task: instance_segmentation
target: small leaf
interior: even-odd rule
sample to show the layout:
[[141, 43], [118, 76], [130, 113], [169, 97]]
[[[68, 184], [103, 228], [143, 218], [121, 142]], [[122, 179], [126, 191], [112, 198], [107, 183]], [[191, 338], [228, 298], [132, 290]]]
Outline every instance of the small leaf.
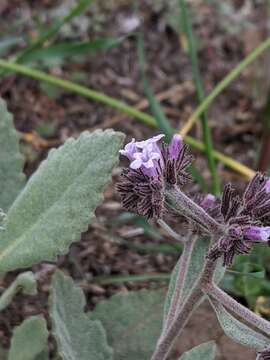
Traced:
[[67, 253], [70, 244], [79, 239], [81, 232], [87, 230], [88, 225], [94, 216], [95, 207], [100, 204], [105, 186], [110, 178], [112, 170], [118, 159], [118, 151], [122, 145], [123, 135], [110, 130], [103, 131], [96, 131], [92, 133], [85, 132], [77, 139], [68, 139], [65, 144], [56, 150], [51, 150], [47, 158], [28, 182], [26, 186], [8, 212], [5, 231], [0, 232], [0, 272], [4, 272], [19, 268], [28, 267], [36, 263], [46, 260], [55, 260], [57, 255]]
[[22, 172], [23, 166], [23, 159], [19, 151], [19, 144], [16, 131], [14, 127], [12, 114], [8, 112], [5, 101], [0, 98], [0, 171], [0, 207], [5, 211], [7, 211], [24, 185], [25, 181], [25, 177]]
[[[198, 237], [193, 248], [188, 270], [187, 269], [187, 273], [181, 299], [182, 299], [182, 303], [186, 299], [201, 273], [205, 260], [205, 256], [207, 251], [209, 247], [210, 241], [209, 237], [205, 236], [203, 237]], [[172, 273], [169, 286], [165, 303], [164, 308], [164, 322], [166, 318], [169, 311], [176, 283], [181, 262], [181, 256]], [[218, 284], [223, 277], [225, 269], [219, 261], [215, 271], [214, 278], [216, 283]]]
[[155, 348], [156, 343], [160, 334], [162, 326], [162, 311], [164, 300], [164, 290], [153, 291], [144, 290], [136, 292], [120, 293], [113, 296], [108, 300], [100, 301], [92, 313], [90, 318], [100, 320], [106, 330], [109, 344], [114, 348], [114, 360], [149, 360]]
[[85, 298], [81, 289], [75, 286], [71, 278], [65, 276], [58, 270], [53, 277], [50, 295], [50, 315], [52, 322], [52, 332], [56, 340], [59, 354], [63, 360], [113, 360], [113, 350], [107, 344], [105, 331], [100, 321], [96, 321], [90, 320], [89, 314], [84, 313], [85, 302]]
[[219, 322], [224, 332], [228, 337], [241, 344], [247, 346], [254, 348], [257, 350], [261, 350], [270, 345], [270, 339], [252, 329], [235, 318], [228, 312], [225, 309], [220, 303], [211, 299], [210, 302], [214, 309], [216, 313]]
[[15, 328], [13, 336], [11, 342], [11, 347], [9, 353], [8, 360], [36, 360], [41, 359], [43, 360], [48, 359], [48, 347], [47, 342], [48, 336], [48, 332], [45, 319], [41, 316], [33, 316], [25, 320], [22, 324]]
[[179, 360], [214, 360], [216, 352], [216, 346], [215, 342], [211, 341], [206, 343], [201, 344], [186, 352], [181, 356]]
[[4, 292], [1, 296], [0, 299], [0, 311], [4, 310], [10, 303], [17, 292], [21, 290], [22, 289], [23, 294], [32, 295], [36, 295], [37, 293], [37, 285], [36, 280], [34, 274], [30, 271], [29, 271], [19, 274], [15, 280]]

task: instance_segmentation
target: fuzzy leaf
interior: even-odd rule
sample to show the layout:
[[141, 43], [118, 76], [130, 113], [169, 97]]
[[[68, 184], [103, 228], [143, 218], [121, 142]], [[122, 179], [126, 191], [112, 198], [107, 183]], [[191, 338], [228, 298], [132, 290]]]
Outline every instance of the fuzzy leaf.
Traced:
[[[205, 256], [209, 246], [209, 237], [199, 237], [196, 242], [193, 249], [189, 266], [182, 295], [182, 301], [184, 301], [189, 294], [192, 288], [199, 276], [203, 267], [205, 260]], [[181, 261], [181, 256], [172, 273], [169, 286], [165, 303], [164, 308], [164, 322], [169, 311], [176, 282]], [[215, 272], [215, 281], [218, 283], [222, 278], [224, 274], [225, 268], [219, 262]]]
[[92, 133], [84, 132], [77, 140], [69, 138], [63, 146], [58, 149], [51, 150], [47, 158], [31, 178], [8, 212], [5, 231], [0, 232], [0, 272], [4, 272], [19, 268], [28, 267], [36, 263], [46, 260], [55, 260], [57, 255], [67, 253], [70, 244], [79, 239], [81, 232], [87, 230], [88, 225], [94, 216], [95, 208], [102, 202], [104, 188], [110, 178], [113, 167], [118, 162], [118, 152], [123, 140], [123, 135], [110, 130], [103, 131], [96, 131]]
[[0, 171], [0, 207], [5, 211], [7, 211], [24, 185], [25, 181], [25, 177], [22, 172], [23, 166], [23, 158], [19, 150], [19, 144], [16, 131], [13, 124], [13, 118], [12, 114], [8, 112], [5, 101], [0, 98]]
[[65, 276], [58, 270], [53, 277], [50, 295], [50, 315], [52, 322], [52, 331], [57, 343], [58, 350], [60, 357], [64, 360], [109, 360], [113, 359], [113, 350], [108, 346], [105, 331], [100, 321], [95, 321], [91, 320], [89, 314], [84, 313], [85, 302], [85, 298], [81, 289], [75, 286], [71, 278]]
[[215, 342], [211, 341], [199, 345], [195, 347], [189, 351], [185, 352], [180, 358], [179, 360], [214, 360], [216, 351], [216, 346]]
[[[22, 324], [15, 328], [11, 342], [11, 347], [9, 353], [8, 360], [29, 360], [48, 359], [48, 347], [47, 342], [48, 336], [48, 332], [45, 319], [41, 316], [33, 316], [25, 320]], [[40, 355], [43, 354], [43, 357]]]
[[261, 350], [270, 345], [270, 339], [252, 329], [235, 318], [228, 312], [225, 309], [220, 303], [211, 299], [210, 302], [213, 307], [215, 311], [220, 325], [227, 336], [242, 345], [251, 347], [257, 350]]
[[1, 296], [0, 299], [0, 311], [4, 310], [10, 303], [17, 292], [21, 290], [22, 289], [23, 294], [32, 295], [36, 295], [37, 293], [37, 283], [34, 274], [30, 271], [28, 271], [23, 273], [19, 274], [15, 280], [4, 292]]
[[106, 330], [109, 344], [114, 348], [114, 360], [149, 360], [155, 348], [156, 343], [160, 334], [162, 326], [162, 312], [165, 294], [163, 290], [155, 291], [142, 290], [140, 291], [125, 293], [120, 293], [113, 296], [108, 300], [103, 301], [99, 303], [91, 314], [91, 318], [100, 320]]

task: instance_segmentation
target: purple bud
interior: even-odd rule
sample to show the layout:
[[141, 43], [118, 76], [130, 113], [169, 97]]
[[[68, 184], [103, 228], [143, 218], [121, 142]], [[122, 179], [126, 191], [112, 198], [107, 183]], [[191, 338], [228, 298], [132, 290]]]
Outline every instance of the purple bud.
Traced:
[[265, 187], [266, 192], [269, 193], [270, 191], [270, 180], [269, 178], [266, 182]]
[[214, 205], [216, 200], [215, 196], [211, 194], [207, 194], [202, 201], [200, 205], [202, 207], [205, 209], [209, 209], [210, 208]]
[[263, 227], [255, 226], [251, 226], [244, 230], [244, 235], [247, 240], [250, 240], [256, 242], [267, 242], [270, 236], [270, 227]]
[[172, 139], [170, 144], [169, 145], [169, 157], [172, 159], [176, 160], [183, 146], [183, 143], [181, 135], [175, 134]]

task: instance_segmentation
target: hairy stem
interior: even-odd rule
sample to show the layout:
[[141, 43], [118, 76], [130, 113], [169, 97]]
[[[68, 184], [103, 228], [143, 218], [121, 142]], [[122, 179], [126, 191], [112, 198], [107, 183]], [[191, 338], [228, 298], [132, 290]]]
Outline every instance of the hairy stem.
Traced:
[[178, 187], [174, 186], [166, 190], [165, 194], [165, 198], [168, 205], [175, 211], [181, 215], [184, 216], [189, 220], [193, 220], [197, 224], [205, 231], [206, 231], [212, 235], [223, 235], [224, 231], [223, 226], [217, 222], [201, 207], [197, 204], [191, 199], [182, 192]]
[[163, 336], [161, 336], [151, 360], [164, 360], [166, 359], [171, 348], [177, 336], [184, 327], [191, 315], [194, 309], [199, 302], [203, 296], [203, 292], [201, 291], [199, 287], [196, 287], [187, 298], [181, 307], [173, 322]]
[[213, 283], [212, 283], [205, 286], [205, 289], [208, 294], [209, 295], [221, 303], [222, 305], [236, 314], [244, 320], [257, 328], [269, 336], [270, 334], [270, 322], [260, 317], [250, 310], [239, 303]]
[[194, 245], [197, 239], [197, 237], [193, 236], [186, 242], [184, 246], [183, 253], [181, 254], [179, 270], [178, 271], [175, 289], [173, 294], [169, 311], [164, 325], [164, 330], [162, 331], [167, 331], [170, 325], [174, 319], [178, 308], [180, 309], [180, 303], [182, 294], [189, 265]]
[[171, 228], [164, 220], [160, 219], [158, 219], [157, 222], [168, 234], [169, 235], [175, 240], [183, 244], [187, 241], [185, 237], [180, 235]]
[[174, 319], [170, 325], [169, 323], [167, 331], [163, 332], [159, 340], [154, 353], [151, 360], [166, 360], [166, 359], [173, 344], [177, 337], [183, 329], [188, 320], [202, 299], [204, 295], [202, 289], [207, 284], [212, 282], [214, 271], [216, 267], [216, 263], [210, 260], [206, 260], [205, 264], [200, 277], [197, 282], [194, 286], [189, 295], [183, 303], [181, 307], [178, 309]]

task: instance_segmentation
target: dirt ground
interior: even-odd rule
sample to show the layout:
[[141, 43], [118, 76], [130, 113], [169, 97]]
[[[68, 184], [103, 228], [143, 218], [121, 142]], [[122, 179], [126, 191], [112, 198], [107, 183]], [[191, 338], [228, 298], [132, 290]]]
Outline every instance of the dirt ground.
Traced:
[[[148, 238], [141, 226], [132, 222], [116, 223], [123, 210], [114, 189], [121, 170], [120, 166], [114, 170], [113, 179], [105, 194], [105, 201], [97, 211], [97, 219], [82, 236], [81, 241], [72, 246], [69, 255], [60, 258], [57, 264], [43, 264], [34, 267], [39, 283], [39, 295], [35, 298], [18, 295], [7, 309], [0, 314], [0, 337], [2, 346], [8, 347], [13, 327], [21, 322], [27, 316], [42, 312], [47, 317], [47, 300], [50, 277], [56, 266], [65, 270], [84, 288], [89, 310], [99, 301], [117, 292], [156, 286], [168, 286], [163, 282], [155, 283], [147, 281], [102, 285], [95, 281], [96, 276], [167, 273], [171, 271], [178, 257], [177, 253], [168, 254], [142, 251], [142, 245], [173, 243], [161, 230], [161, 237]], [[59, 90], [56, 95], [51, 96], [52, 89], [45, 89], [34, 80], [11, 75], [0, 83], [0, 91], [15, 119], [15, 125], [21, 136], [21, 148], [26, 158], [25, 171], [28, 176], [32, 174], [51, 147], [60, 145], [68, 136], [77, 136], [81, 131], [112, 127], [127, 134], [127, 140], [133, 137], [141, 139], [153, 134], [153, 130], [129, 117], [79, 96]], [[233, 10], [231, 14], [224, 16], [218, 7], [203, 1], [190, 1], [193, 10], [195, 31], [199, 41], [199, 59], [205, 86], [205, 92], [209, 92], [242, 58], [264, 38], [267, 31], [264, 1], [228, 1]], [[192, 80], [191, 66], [185, 49], [184, 42], [167, 22], [165, 9], [155, 10], [150, 1], [143, 1], [138, 11], [144, 28], [148, 77], [157, 97], [161, 102], [162, 108], [175, 128], [180, 128], [196, 106], [196, 96]], [[262, 117], [268, 84], [266, 80], [267, 55], [259, 59], [254, 66], [249, 67], [216, 101], [209, 111], [210, 122], [212, 127], [215, 148], [251, 167], [256, 167], [262, 133]], [[70, 79], [80, 78], [80, 83], [115, 97], [148, 112], [139, 72], [135, 37], [129, 36], [117, 47], [105, 52], [85, 56], [83, 61], [67, 61], [49, 68], [51, 73]], [[253, 352], [237, 345], [224, 336], [209, 306], [204, 304], [189, 323], [176, 346], [179, 353], [205, 340], [215, 339], [219, 346], [219, 359], [228, 360], [255, 359]], [[87, 36], [122, 36], [131, 18], [137, 17], [131, 1], [112, 2], [111, 9], [105, 9], [106, 15], [97, 29], [92, 24], [77, 34], [77, 38], [83, 39]], [[58, 1], [16, 1], [12, 2], [4, 1], [0, 3], [0, 31], [7, 31], [8, 24], [23, 17], [33, 18], [36, 14], [50, 10]], [[219, 163], [218, 169], [223, 182], [232, 181], [241, 189], [245, 184], [245, 179]], [[210, 178], [205, 159], [197, 153], [196, 165], [206, 180]], [[16, 273], [10, 273], [0, 279], [0, 285], [2, 290], [13, 280]], [[33, 22], [26, 22], [20, 30], [35, 37], [35, 31]], [[191, 134], [197, 138], [201, 138], [201, 129], [196, 125]], [[78, 30], [76, 26], [70, 30], [74, 34]], [[91, 9], [87, 15], [91, 18]]]

